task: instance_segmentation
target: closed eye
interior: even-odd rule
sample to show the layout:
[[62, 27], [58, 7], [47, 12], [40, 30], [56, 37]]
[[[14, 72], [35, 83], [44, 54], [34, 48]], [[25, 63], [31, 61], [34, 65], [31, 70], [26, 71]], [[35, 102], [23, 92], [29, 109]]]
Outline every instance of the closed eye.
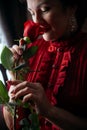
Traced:
[[46, 6], [45, 8], [44, 6], [39, 9], [43, 12], [48, 12], [50, 9], [50, 7]]

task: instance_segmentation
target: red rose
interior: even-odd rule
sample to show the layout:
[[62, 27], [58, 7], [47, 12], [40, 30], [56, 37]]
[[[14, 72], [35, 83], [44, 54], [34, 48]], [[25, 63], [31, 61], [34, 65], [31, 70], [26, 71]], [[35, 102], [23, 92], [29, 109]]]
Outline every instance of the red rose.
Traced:
[[25, 22], [24, 25], [24, 31], [23, 36], [25, 37], [29, 37], [32, 42], [38, 38], [38, 36], [44, 33], [44, 29], [40, 27], [41, 26], [37, 23], [32, 22], [34, 21], [29, 20]]

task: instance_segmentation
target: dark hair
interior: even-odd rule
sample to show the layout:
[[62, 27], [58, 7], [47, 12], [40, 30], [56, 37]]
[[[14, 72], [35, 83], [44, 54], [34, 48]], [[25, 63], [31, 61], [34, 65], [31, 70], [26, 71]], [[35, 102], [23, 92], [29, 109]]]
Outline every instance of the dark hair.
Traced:
[[28, 2], [26, 1], [28, 0], [19, 0], [19, 2], [24, 3]]
[[75, 17], [76, 16], [77, 21], [79, 29], [81, 28], [84, 23], [85, 20], [87, 16], [87, 0], [60, 0], [60, 1], [62, 4], [64, 8], [71, 7], [75, 7], [76, 5], [77, 8], [76, 13]]

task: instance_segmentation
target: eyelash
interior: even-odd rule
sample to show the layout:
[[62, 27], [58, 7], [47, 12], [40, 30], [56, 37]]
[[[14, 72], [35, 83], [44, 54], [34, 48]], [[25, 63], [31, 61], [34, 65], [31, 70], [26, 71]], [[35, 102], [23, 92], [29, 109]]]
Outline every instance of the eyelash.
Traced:
[[[50, 9], [50, 7], [43, 7], [40, 9], [42, 13], [45, 13], [49, 11]], [[32, 11], [28, 10], [32, 17], [34, 14]]]
[[41, 8], [41, 11], [44, 12], [44, 13], [49, 11], [50, 9], [50, 7], [45, 7]]
[[35, 15], [34, 14], [32, 11], [28, 10], [28, 11], [31, 15]]

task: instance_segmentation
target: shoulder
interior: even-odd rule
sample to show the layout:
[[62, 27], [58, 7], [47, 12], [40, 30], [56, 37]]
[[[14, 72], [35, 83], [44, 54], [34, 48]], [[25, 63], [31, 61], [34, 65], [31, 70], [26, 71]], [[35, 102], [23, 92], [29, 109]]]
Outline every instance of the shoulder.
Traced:
[[87, 33], [82, 33], [78, 39], [77, 48], [76, 46], [77, 50], [78, 53], [76, 53], [78, 57], [79, 54], [79, 58], [82, 63], [84, 62], [87, 63]]
[[79, 37], [80, 41], [84, 44], [83, 45], [87, 46], [87, 33], [82, 33], [83, 34]]
[[81, 47], [85, 54], [87, 55], [87, 33], [83, 33], [83, 37], [82, 37], [81, 41], [80, 45], [81, 43]]
[[83, 33], [83, 32], [78, 36], [77, 41], [77, 46], [78, 50], [82, 51], [87, 54], [87, 33]]

